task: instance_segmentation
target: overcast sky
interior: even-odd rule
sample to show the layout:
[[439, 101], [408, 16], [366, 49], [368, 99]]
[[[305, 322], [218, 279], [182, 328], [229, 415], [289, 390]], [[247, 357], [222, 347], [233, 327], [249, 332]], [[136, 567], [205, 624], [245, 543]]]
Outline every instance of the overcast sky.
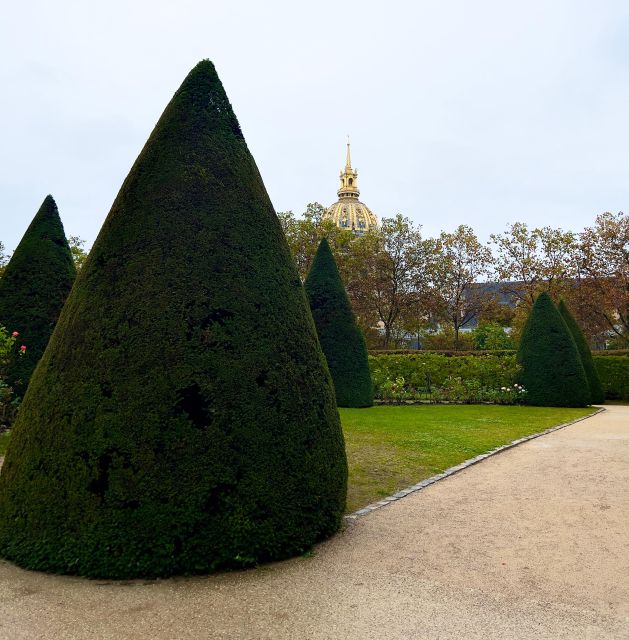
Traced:
[[601, 212], [629, 209], [629, 2], [606, 0], [453, 1], [253, 2], [193, 0], [13, 2], [3, 1], [0, 23], [0, 120], [2, 124], [0, 170], [0, 240], [12, 251], [47, 193], [54, 195], [67, 233], [93, 242], [128, 171], [165, 106], [190, 69], [202, 58], [214, 60], [276, 209], [300, 213], [311, 200], [327, 205], [335, 201], [347, 134], [351, 134], [353, 162], [359, 173], [360, 198], [381, 218], [401, 212], [423, 226], [426, 236], [470, 223], [483, 238], [515, 221], [579, 230]]

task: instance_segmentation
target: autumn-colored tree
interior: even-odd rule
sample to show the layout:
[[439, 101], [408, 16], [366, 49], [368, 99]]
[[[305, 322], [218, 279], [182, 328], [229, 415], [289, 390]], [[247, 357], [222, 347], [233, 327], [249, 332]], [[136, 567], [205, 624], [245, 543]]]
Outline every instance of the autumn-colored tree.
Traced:
[[339, 229], [332, 220], [324, 219], [325, 207], [319, 203], [308, 203], [306, 210], [301, 218], [297, 218], [292, 211], [281, 212], [277, 214], [301, 278], [304, 280], [311, 267], [317, 248], [322, 239], [326, 238], [334, 253], [340, 272], [344, 272], [345, 258], [349, 247], [357, 237], [349, 230]]
[[432, 279], [436, 301], [435, 312], [441, 323], [452, 327], [454, 334], [454, 348], [458, 350], [460, 330], [478, 318], [484, 306], [486, 297], [482, 286], [478, 283], [488, 276], [492, 261], [491, 251], [479, 241], [472, 228], [466, 225], [461, 225], [452, 233], [442, 232], [437, 240], [435, 258], [432, 264]]
[[495, 273], [503, 285], [503, 289], [514, 301], [524, 305], [527, 312], [541, 291], [547, 291], [553, 298], [557, 298], [569, 288], [577, 273], [576, 258], [577, 239], [574, 233], [548, 227], [529, 229], [525, 223], [516, 222], [508, 227], [505, 233], [491, 234], [490, 238], [495, 248]]
[[419, 305], [423, 293], [428, 284], [428, 267], [434, 251], [434, 244], [422, 238], [420, 231], [410, 220], [399, 213], [393, 218], [383, 218], [380, 229], [365, 234], [357, 239], [350, 254], [350, 277], [346, 280], [348, 293], [358, 316], [382, 327], [381, 347], [388, 348], [401, 326], [402, 314]]
[[614, 335], [622, 342], [629, 345], [629, 216], [619, 211], [619, 214], [604, 213], [596, 217], [594, 226], [586, 228], [580, 236], [578, 266], [579, 264], [578, 291], [570, 299], [571, 305], [587, 334], [592, 332], [587, 330], [593, 326], [602, 331], [606, 330]]

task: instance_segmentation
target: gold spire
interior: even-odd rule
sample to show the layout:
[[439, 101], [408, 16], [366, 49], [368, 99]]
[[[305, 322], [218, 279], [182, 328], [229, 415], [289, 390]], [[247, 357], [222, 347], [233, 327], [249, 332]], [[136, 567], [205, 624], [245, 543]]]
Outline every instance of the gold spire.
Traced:
[[352, 168], [351, 163], [350, 150], [349, 135], [348, 137], [346, 156], [346, 164], [344, 169], [340, 174], [341, 185], [337, 193], [340, 198], [347, 198], [358, 199], [359, 195], [359, 191], [357, 187], [357, 171]]

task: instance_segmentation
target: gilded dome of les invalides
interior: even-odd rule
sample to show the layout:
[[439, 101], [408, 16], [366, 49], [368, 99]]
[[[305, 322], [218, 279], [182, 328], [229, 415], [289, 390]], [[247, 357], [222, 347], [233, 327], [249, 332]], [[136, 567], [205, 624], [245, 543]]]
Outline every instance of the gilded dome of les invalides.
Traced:
[[357, 187], [357, 171], [351, 168], [350, 146], [348, 142], [347, 147], [346, 166], [340, 174], [341, 185], [337, 193], [339, 200], [327, 209], [323, 218], [334, 221], [338, 228], [350, 230], [359, 235], [369, 230], [378, 228], [378, 220], [375, 214], [363, 203], [358, 198], [360, 193]]

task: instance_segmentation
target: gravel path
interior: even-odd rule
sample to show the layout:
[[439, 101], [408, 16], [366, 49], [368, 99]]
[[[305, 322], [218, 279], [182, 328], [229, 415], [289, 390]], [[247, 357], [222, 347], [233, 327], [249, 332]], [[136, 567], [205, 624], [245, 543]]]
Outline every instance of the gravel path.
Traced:
[[477, 639], [536, 638], [567, 639], [629, 638], [629, 407], [611, 406], [604, 413], [501, 454], [360, 519], [350, 522], [344, 532], [317, 548], [315, 556], [270, 565], [252, 571], [197, 578], [148, 582], [116, 583], [36, 574], [0, 561], [0, 636], [3, 640], [40, 639], [256, 639]]

